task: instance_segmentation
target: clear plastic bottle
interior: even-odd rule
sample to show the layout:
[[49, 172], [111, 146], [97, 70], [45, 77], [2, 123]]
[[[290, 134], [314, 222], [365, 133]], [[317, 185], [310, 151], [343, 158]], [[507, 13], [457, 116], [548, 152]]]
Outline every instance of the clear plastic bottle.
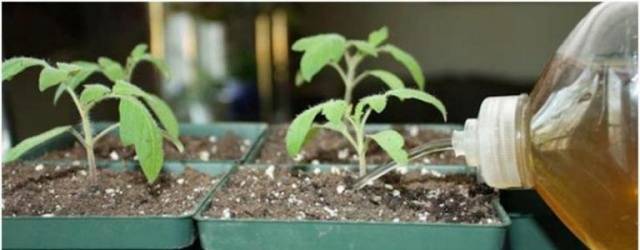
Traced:
[[457, 155], [465, 155], [468, 165], [477, 166], [481, 177], [488, 185], [498, 188], [534, 188], [568, 227], [589, 247], [595, 249], [636, 249], [638, 240], [637, 223], [637, 166], [638, 162], [637, 127], [638, 68], [637, 59], [637, 3], [610, 3], [599, 4], [577, 25], [545, 68], [530, 97], [526, 95], [487, 98], [482, 105], [477, 119], [467, 119], [464, 130], [455, 132], [452, 141]]

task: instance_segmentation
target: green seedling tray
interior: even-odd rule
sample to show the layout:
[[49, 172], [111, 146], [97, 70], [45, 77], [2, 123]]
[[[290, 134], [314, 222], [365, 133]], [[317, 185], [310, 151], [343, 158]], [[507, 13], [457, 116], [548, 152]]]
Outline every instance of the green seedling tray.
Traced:
[[[421, 129], [428, 129], [440, 132], [450, 132], [454, 130], [462, 130], [464, 127], [458, 124], [439, 124], [435, 123], [417, 124], [394, 124], [375, 123], [371, 124], [367, 124], [364, 129], [370, 132], [382, 130], [391, 128], [395, 126], [416, 126]], [[260, 156], [260, 152], [265, 143], [268, 136], [269, 131], [267, 128], [262, 136], [260, 138], [255, 144], [252, 151], [248, 155], [246, 163], [254, 164]], [[413, 164], [413, 163], [409, 165], [423, 165], [421, 164]], [[333, 164], [331, 163], [323, 163], [326, 164]]]
[[[249, 149], [241, 158], [226, 160], [212, 160], [208, 161], [196, 160], [179, 160], [165, 159], [165, 162], [199, 163], [204, 162], [229, 163], [239, 163], [244, 162], [262, 136], [267, 127], [266, 123], [233, 122], [218, 122], [214, 124], [180, 124], [180, 135], [184, 135], [200, 137], [208, 137], [213, 136], [220, 137], [228, 132], [232, 132], [244, 140], [247, 139], [251, 141]], [[43, 155], [48, 151], [67, 148], [72, 146], [76, 139], [70, 133], [64, 133], [36, 147], [25, 154], [20, 160], [33, 161], [54, 164], [67, 163], [71, 160], [38, 160], [37, 158]], [[135, 164], [134, 161], [121, 160], [116, 161], [100, 159], [96, 161], [103, 165], [117, 163], [123, 165], [130, 165]], [[94, 130], [99, 131], [114, 123], [104, 122], [93, 122]], [[111, 133], [118, 133], [117, 129]], [[84, 160], [79, 162], [86, 162]]]
[[[192, 217], [200, 208], [209, 197], [213, 191], [222, 181], [218, 181], [217, 185], [203, 198], [195, 205], [192, 211], [184, 215], [148, 216], [69, 216], [49, 217], [31, 216], [3, 217], [2, 230], [2, 243], [3, 249], [178, 249], [192, 245], [195, 240], [196, 230]], [[213, 163], [194, 163], [188, 165], [201, 172], [214, 176], [220, 176], [222, 180], [233, 166], [229, 164]], [[186, 166], [179, 163], [165, 163], [164, 171], [182, 172]], [[117, 170], [129, 170], [132, 168], [119, 165], [105, 166]]]
[[[261, 249], [265, 250], [300, 249], [365, 249], [369, 250], [386, 249], [503, 249], [507, 228], [512, 223], [497, 199], [492, 203], [498, 212], [502, 223], [494, 225], [439, 223], [403, 223], [381, 222], [345, 222], [302, 220], [238, 219], [224, 219], [206, 218], [202, 216], [203, 211], [210, 207], [211, 198], [196, 215], [202, 249]], [[415, 169], [425, 168], [446, 174], [461, 173], [475, 174], [471, 168], [459, 165], [414, 166], [408, 168]], [[295, 166], [308, 169], [319, 168], [324, 171], [330, 169], [331, 165]], [[234, 171], [233, 169], [216, 189], [222, 189]], [[339, 165], [343, 169], [355, 170], [355, 166]], [[252, 165], [251, 167], [265, 168], [267, 165]]]

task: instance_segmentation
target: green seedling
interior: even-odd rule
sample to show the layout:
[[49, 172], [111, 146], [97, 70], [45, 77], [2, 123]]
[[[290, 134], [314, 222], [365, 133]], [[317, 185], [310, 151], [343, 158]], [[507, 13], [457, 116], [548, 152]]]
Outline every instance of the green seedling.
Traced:
[[[359, 174], [363, 177], [366, 173], [366, 151], [371, 140], [375, 141], [395, 162], [402, 165], [408, 162], [408, 153], [403, 149], [404, 143], [404, 137], [394, 130], [384, 130], [370, 135], [364, 130], [367, 120], [372, 112], [380, 113], [386, 108], [388, 97], [396, 97], [402, 100], [413, 99], [428, 103], [436, 107], [446, 120], [446, 110], [443, 104], [435, 97], [427, 93], [412, 89], [405, 88], [387, 91], [386, 93], [373, 95], [362, 98], [354, 108], [344, 100], [330, 100], [312, 107], [304, 111], [295, 118], [288, 129], [286, 137], [286, 144], [289, 155], [293, 157], [299, 154], [304, 144], [314, 133], [314, 129], [320, 128], [327, 129], [340, 133], [347, 140], [357, 153], [359, 164]], [[321, 125], [312, 123], [318, 114], [322, 114], [326, 118], [327, 122]]]
[[[424, 90], [425, 80], [421, 67], [418, 63], [410, 54], [391, 44], [382, 44], [388, 39], [388, 31], [386, 27], [382, 27], [381, 29], [374, 31], [368, 36], [368, 40], [346, 40], [343, 36], [334, 33], [322, 34], [301, 38], [292, 45], [292, 51], [304, 52], [300, 62], [300, 70], [296, 76], [296, 85], [299, 86], [306, 82], [310, 82], [315, 75], [327, 66], [335, 69], [344, 83], [345, 89], [343, 100], [347, 103], [351, 103], [352, 99], [352, 92], [357, 85], [368, 76], [372, 76], [379, 79], [391, 89], [399, 89], [405, 87], [401, 79], [394, 74], [388, 71], [380, 69], [374, 69], [368, 70], [358, 73], [357, 69], [360, 63], [367, 57], [378, 57], [379, 54], [389, 54], [397, 61], [406, 67], [420, 90]], [[344, 66], [340, 65], [342, 58], [344, 58]]]
[[[330, 66], [338, 72], [345, 86], [345, 92], [343, 100], [330, 100], [312, 107], [298, 115], [291, 124], [287, 132], [286, 139], [287, 150], [290, 156], [294, 157], [298, 155], [306, 141], [313, 136], [315, 129], [321, 128], [331, 130], [339, 133], [347, 140], [357, 153], [358, 159], [360, 176], [364, 176], [366, 172], [366, 153], [371, 140], [375, 141], [396, 163], [406, 164], [408, 160], [408, 154], [404, 149], [404, 139], [399, 133], [393, 130], [385, 130], [369, 135], [364, 129], [371, 112], [381, 113], [386, 108], [388, 97], [396, 97], [401, 100], [414, 99], [433, 105], [440, 111], [446, 121], [446, 111], [444, 105], [435, 97], [422, 91], [406, 88], [402, 80], [392, 73], [382, 69], [366, 70], [360, 73], [356, 72], [358, 65], [368, 56], [376, 57], [381, 53], [387, 53], [406, 67], [420, 90], [424, 89], [425, 80], [420, 66], [412, 56], [400, 49], [390, 44], [383, 44], [388, 37], [388, 29], [384, 27], [371, 33], [367, 41], [357, 40], [347, 40], [339, 34], [323, 34], [302, 38], [291, 46], [294, 51], [304, 52], [300, 64], [300, 70], [296, 78], [297, 86], [309, 81], [325, 66]], [[378, 78], [391, 89], [385, 93], [370, 96], [360, 99], [354, 108], [351, 102], [353, 88], [369, 75]], [[327, 122], [321, 125], [314, 124], [315, 117], [320, 113], [326, 118]], [[344, 69], [340, 64], [341, 58], [344, 58]]]
[[[80, 61], [71, 63], [58, 63], [54, 66], [41, 59], [22, 57], [11, 58], [2, 63], [2, 80], [6, 81], [28, 68], [37, 66], [42, 68], [39, 77], [39, 90], [42, 92], [53, 87], [57, 87], [54, 99], [54, 104], [62, 94], [68, 93], [76, 107], [81, 121], [81, 132], [70, 125], [57, 127], [40, 134], [24, 140], [7, 152], [4, 156], [3, 162], [10, 162], [16, 160], [33, 148], [47, 141], [64, 133], [71, 133], [81, 144], [85, 149], [88, 163], [89, 183], [94, 186], [97, 181], [96, 161], [94, 153], [94, 146], [96, 142], [119, 127], [119, 134], [123, 145], [128, 146], [133, 145], [140, 164], [144, 174], [149, 183], [154, 182], [161, 171], [164, 159], [163, 144], [163, 138], [169, 140], [182, 152], [182, 145], [178, 139], [179, 133], [178, 122], [170, 108], [162, 99], [141, 89], [130, 83], [131, 76], [135, 68], [140, 62], [147, 61], [153, 63], [165, 76], [169, 74], [163, 62], [152, 57], [147, 52], [147, 46], [142, 44], [135, 47], [128, 58], [124, 67], [116, 61], [103, 57], [99, 58], [97, 63]], [[119, 101], [119, 122], [110, 126], [94, 135], [89, 114], [93, 107], [107, 99], [115, 99]], [[90, 76], [95, 73], [101, 73], [114, 83], [111, 89], [108, 85], [96, 83], [84, 85], [84, 89], [78, 94], [78, 87]]]

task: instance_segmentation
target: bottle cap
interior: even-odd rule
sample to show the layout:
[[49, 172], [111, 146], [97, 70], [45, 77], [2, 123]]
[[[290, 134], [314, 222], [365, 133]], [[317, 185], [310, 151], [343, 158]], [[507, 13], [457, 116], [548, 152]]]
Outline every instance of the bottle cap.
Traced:
[[465, 122], [464, 131], [454, 131], [452, 138], [452, 143], [456, 156], [464, 155], [468, 165], [478, 167], [480, 180], [493, 187], [500, 188], [524, 187], [524, 177], [519, 171], [518, 160], [521, 140], [524, 136], [520, 128], [522, 107], [527, 103], [527, 94], [516, 96], [487, 97], [482, 103], [477, 119], [469, 119]]

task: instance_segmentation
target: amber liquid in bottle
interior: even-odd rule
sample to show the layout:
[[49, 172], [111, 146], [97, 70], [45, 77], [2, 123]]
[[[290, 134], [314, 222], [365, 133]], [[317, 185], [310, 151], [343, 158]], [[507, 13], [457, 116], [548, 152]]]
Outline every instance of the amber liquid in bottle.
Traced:
[[637, 83], [632, 79], [635, 75], [622, 72], [635, 72], [624, 67], [636, 67], [612, 62], [582, 64], [574, 60], [557, 57], [548, 64], [531, 97], [529, 105], [527, 171], [533, 187], [564, 223], [582, 242], [592, 249], [635, 249], [638, 243], [637, 220]]

